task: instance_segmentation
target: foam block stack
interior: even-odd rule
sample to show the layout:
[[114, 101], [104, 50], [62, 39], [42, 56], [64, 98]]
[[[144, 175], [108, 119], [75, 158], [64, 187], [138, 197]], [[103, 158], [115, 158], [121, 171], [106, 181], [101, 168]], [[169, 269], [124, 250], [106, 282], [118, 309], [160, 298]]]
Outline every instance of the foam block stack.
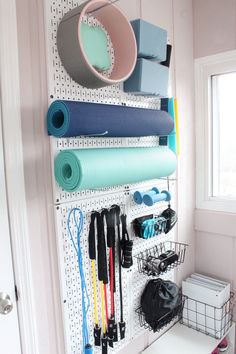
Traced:
[[138, 19], [131, 22], [135, 35], [137, 43], [138, 57], [136, 65], [132, 75], [130, 77], [124, 84], [124, 92], [131, 92], [137, 95], [150, 95], [167, 96], [168, 90], [169, 69], [168, 66], [160, 64], [166, 61], [167, 51], [167, 31], [143, 20]]

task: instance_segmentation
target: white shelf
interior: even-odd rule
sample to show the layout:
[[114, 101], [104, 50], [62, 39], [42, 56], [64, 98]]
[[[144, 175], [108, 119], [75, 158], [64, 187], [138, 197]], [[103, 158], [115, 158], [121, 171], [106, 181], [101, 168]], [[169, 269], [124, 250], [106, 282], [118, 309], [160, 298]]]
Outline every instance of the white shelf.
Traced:
[[[221, 340], [218, 340], [204, 334], [193, 329], [187, 327], [178, 323], [173, 327], [161, 337], [152, 344], [145, 350], [141, 354], [155, 354], [164, 353], [168, 354], [172, 353], [179, 354], [211, 354], [213, 350], [217, 347]], [[232, 331], [232, 337], [234, 337], [235, 329], [235, 325], [234, 322], [229, 331], [231, 333]], [[232, 347], [231, 346], [229, 353], [234, 353], [231, 351]]]

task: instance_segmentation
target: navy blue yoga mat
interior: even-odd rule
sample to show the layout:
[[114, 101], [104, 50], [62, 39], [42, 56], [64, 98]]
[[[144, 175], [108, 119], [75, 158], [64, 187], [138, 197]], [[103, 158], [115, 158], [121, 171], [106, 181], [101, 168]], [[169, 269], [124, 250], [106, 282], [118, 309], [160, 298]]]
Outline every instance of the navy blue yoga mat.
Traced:
[[48, 133], [56, 137], [90, 136], [125, 137], [134, 137], [158, 135], [166, 135], [170, 134], [174, 127], [174, 123], [171, 117], [167, 112], [158, 110], [150, 109], [136, 108], [124, 106], [90, 103], [71, 101], [63, 101], [57, 100], [50, 105], [47, 116]]

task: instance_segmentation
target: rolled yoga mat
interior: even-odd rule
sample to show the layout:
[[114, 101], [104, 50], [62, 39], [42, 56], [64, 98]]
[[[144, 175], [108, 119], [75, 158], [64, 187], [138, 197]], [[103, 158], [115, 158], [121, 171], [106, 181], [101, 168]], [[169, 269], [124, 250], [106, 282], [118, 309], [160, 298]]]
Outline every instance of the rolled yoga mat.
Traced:
[[92, 149], [70, 150], [65, 150], [59, 153], [55, 160], [54, 165], [55, 178], [61, 188], [69, 192], [86, 189], [94, 189], [139, 182], [151, 179], [165, 177], [170, 175], [176, 170], [176, 155], [166, 146], [160, 146], [156, 148], [130, 148]]
[[56, 100], [50, 106], [47, 115], [47, 119], [48, 133], [56, 137], [70, 137], [83, 135], [96, 136], [119, 137], [135, 137], [157, 135], [166, 135], [170, 134], [174, 127], [174, 123], [172, 118], [167, 112], [158, 110], [150, 109], [136, 108], [124, 106], [90, 103], [70, 101], [64, 101]]

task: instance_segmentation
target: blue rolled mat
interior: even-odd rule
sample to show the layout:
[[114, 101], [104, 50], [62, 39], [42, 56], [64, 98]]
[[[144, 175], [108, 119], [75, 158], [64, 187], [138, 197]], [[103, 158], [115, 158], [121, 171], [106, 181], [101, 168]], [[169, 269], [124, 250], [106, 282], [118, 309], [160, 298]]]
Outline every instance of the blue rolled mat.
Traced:
[[151, 179], [165, 177], [170, 175], [175, 171], [177, 162], [176, 155], [166, 146], [160, 146], [156, 148], [120, 148], [104, 149], [106, 148], [92, 149], [66, 150], [60, 152], [55, 159], [54, 164], [54, 171], [56, 180], [60, 187], [69, 192], [85, 189], [93, 189], [106, 187], [134, 183]]
[[158, 135], [168, 135], [174, 129], [174, 123], [171, 117], [167, 112], [153, 109], [146, 109], [123, 106], [91, 103], [81, 102], [56, 100], [50, 106], [47, 115], [47, 120], [48, 134], [57, 137], [90, 136], [123, 137], [134, 137]]

